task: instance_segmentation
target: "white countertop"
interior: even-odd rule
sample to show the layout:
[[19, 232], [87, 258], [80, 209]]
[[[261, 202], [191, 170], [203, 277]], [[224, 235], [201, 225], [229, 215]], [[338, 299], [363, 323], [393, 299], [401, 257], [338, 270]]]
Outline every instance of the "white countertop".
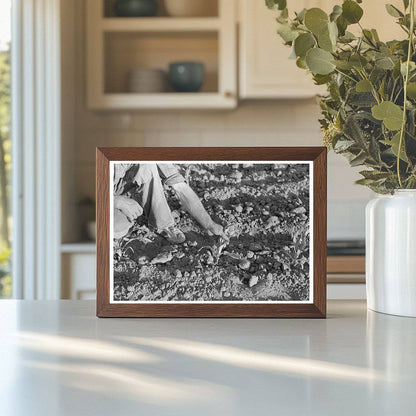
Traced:
[[328, 320], [206, 319], [95, 319], [95, 303], [87, 301], [32, 302], [26, 301], [0, 301], [0, 415], [4, 416], [131, 415], [227, 415], [331, 415], [366, 416], [416, 415], [416, 320], [367, 312], [364, 301], [330, 301]]

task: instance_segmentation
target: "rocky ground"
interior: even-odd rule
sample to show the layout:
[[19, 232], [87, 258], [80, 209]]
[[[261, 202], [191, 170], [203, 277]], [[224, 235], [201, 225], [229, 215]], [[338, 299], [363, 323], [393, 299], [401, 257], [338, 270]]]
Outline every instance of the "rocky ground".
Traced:
[[228, 239], [207, 236], [180, 206], [179, 202], [171, 189], [165, 191], [178, 227], [186, 234], [187, 241], [180, 245], [171, 245], [164, 239], [146, 228], [146, 219], [141, 217], [130, 234], [129, 238], [114, 249], [114, 299], [126, 301], [284, 301], [289, 300], [296, 301], [309, 300], [309, 165], [238, 164], [233, 165], [197, 164], [193, 165], [181, 165], [191, 185], [214, 220], [224, 226]]

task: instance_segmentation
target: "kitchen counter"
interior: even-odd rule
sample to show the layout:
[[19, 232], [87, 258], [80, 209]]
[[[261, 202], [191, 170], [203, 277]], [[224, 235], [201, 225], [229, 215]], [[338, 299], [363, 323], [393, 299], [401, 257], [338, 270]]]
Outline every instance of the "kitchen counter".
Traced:
[[367, 311], [363, 301], [329, 301], [327, 320], [204, 319], [95, 319], [95, 303], [90, 301], [0, 301], [0, 415], [8, 416], [25, 415], [37, 416], [98, 415], [199, 415], [338, 415], [414, 415], [416, 407], [414, 388], [416, 384], [416, 319], [396, 317]]

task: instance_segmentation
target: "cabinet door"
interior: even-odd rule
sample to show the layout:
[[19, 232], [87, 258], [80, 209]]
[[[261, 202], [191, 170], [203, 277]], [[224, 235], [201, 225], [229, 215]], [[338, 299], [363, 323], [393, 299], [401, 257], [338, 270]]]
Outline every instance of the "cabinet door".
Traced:
[[62, 255], [62, 299], [81, 300], [95, 299], [96, 283], [96, 257], [95, 253], [66, 253]]
[[[289, 58], [290, 50], [276, 33], [277, 26], [275, 18], [279, 13], [268, 9], [263, 0], [240, 0], [239, 5], [240, 19], [239, 84], [241, 98], [304, 98], [316, 95], [319, 90], [314, 84], [310, 75], [296, 66], [295, 60]], [[313, 7], [310, 0], [293, 0], [289, 2], [291, 12], [301, 10], [306, 7]]]
[[[239, 0], [240, 33], [239, 56], [239, 86], [241, 98], [301, 98], [310, 97], [323, 92], [324, 88], [315, 86], [309, 74], [305, 71], [298, 68], [293, 59], [289, 59], [290, 50], [276, 33], [277, 26], [275, 18], [279, 13], [267, 9], [264, 0]], [[361, 4], [364, 10], [364, 14], [361, 24], [367, 28], [376, 28], [381, 39], [385, 41], [397, 38], [403, 38], [403, 33], [393, 19], [386, 11], [384, 3], [376, 1], [368, 1]], [[334, 4], [341, 4], [340, 0], [292, 0], [288, 2], [290, 13], [300, 11], [304, 8], [319, 7], [327, 12], [331, 11]], [[389, 2], [402, 9], [402, 0], [393, 0]], [[348, 29], [358, 34], [360, 30], [357, 24]]]

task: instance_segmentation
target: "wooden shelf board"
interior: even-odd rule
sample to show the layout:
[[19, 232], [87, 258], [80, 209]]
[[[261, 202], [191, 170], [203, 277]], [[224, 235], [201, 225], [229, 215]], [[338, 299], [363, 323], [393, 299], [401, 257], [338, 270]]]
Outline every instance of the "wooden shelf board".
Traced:
[[184, 32], [194, 31], [198, 32], [205, 31], [215, 31], [219, 30], [222, 21], [217, 17], [193, 18], [184, 18], [156, 17], [154, 18], [104, 18], [100, 20], [100, 28], [104, 31], [115, 31], [120, 32], [124, 31], [141, 32], [167, 32], [171, 31]]
[[196, 109], [235, 108], [236, 104], [236, 100], [219, 93], [169, 93], [147, 94], [123, 93], [117, 94], [104, 94], [98, 97], [97, 101], [89, 102], [89, 108], [102, 109], [166, 109], [170, 108], [175, 109]]
[[338, 274], [336, 273], [345, 274], [365, 274], [365, 256], [328, 256], [327, 261], [327, 272], [330, 274]]
[[327, 283], [347, 283], [351, 284], [360, 283], [365, 283], [365, 274], [345, 274], [341, 273], [333, 274], [328, 273], [327, 276]]
[[87, 241], [83, 242], [69, 243], [62, 243], [60, 247], [61, 254], [62, 253], [95, 253], [96, 251], [96, 244], [95, 242]]

